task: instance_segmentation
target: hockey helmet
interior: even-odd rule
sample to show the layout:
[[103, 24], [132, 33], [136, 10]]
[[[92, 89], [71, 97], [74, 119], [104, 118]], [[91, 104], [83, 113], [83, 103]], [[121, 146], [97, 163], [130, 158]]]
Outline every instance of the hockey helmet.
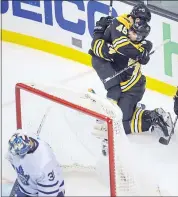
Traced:
[[138, 23], [135, 23], [131, 26], [130, 31], [132, 31], [136, 33], [137, 35], [137, 40], [135, 41], [139, 42], [143, 40], [149, 35], [151, 28], [146, 22], [142, 22], [142, 24]]
[[13, 134], [8, 143], [9, 144], [9, 148], [10, 152], [14, 155], [25, 156], [31, 148], [31, 141], [29, 137], [28, 136], [21, 133], [16, 133], [14, 134]]
[[134, 19], [139, 18], [146, 21], [146, 22], [150, 22], [151, 18], [151, 13], [149, 9], [145, 4], [141, 2], [141, 3], [138, 4], [134, 6], [130, 14], [130, 17], [131, 15]]

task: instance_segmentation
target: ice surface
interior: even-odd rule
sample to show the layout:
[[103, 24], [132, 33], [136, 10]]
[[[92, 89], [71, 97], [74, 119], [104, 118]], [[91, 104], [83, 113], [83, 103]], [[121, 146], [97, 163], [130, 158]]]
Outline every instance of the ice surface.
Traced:
[[[39, 51], [26, 48], [16, 45], [5, 43], [3, 43], [2, 77], [2, 133], [2, 156], [4, 157], [5, 153], [7, 150], [7, 140], [16, 129], [14, 95], [14, 88], [16, 83], [19, 82], [52, 83], [56, 85], [61, 84], [74, 89], [85, 91], [89, 88], [94, 88], [97, 93], [102, 96], [105, 96], [105, 91], [100, 81], [94, 72], [89, 67], [83, 66], [75, 62], [63, 59], [49, 54], [45, 54]], [[150, 175], [154, 173], [159, 182], [160, 190], [162, 190], [164, 196], [168, 190], [170, 195], [178, 195], [177, 183], [178, 181], [178, 152], [178, 127], [176, 127], [175, 135], [172, 138], [169, 145], [165, 146], [158, 143], [160, 133], [145, 133], [137, 135], [129, 135], [128, 137], [130, 141], [140, 152], [141, 157], [139, 162], [147, 161], [147, 165], [152, 167], [153, 171], [150, 171]], [[87, 177], [82, 174], [78, 173], [76, 178], [76, 174], [66, 174], [66, 179], [67, 195], [108, 195], [108, 188], [104, 187], [98, 177], [94, 178], [96, 175], [92, 174], [88, 174]], [[142, 101], [147, 107], [147, 109], [153, 109], [157, 107], [162, 107], [171, 113], [174, 120], [175, 117], [173, 110], [173, 99], [147, 89]], [[83, 122], [82, 124], [87, 134], [84, 144], [86, 144], [89, 148], [91, 143], [94, 147], [89, 150], [91, 153], [89, 158], [84, 159], [84, 162], [92, 164], [93, 160], [101, 153], [94, 150], [98, 150], [101, 142], [93, 138], [91, 142], [87, 141], [93, 121], [86, 118], [82, 117]], [[68, 125], [61, 123], [60, 128], [48, 125], [44, 126], [44, 130], [51, 130], [55, 132], [60, 129], [66, 130], [66, 127], [76, 127], [78, 130], [78, 123], [82, 115], [78, 113], [74, 115], [70, 114]], [[4, 177], [13, 182], [15, 179], [15, 174], [6, 160], [3, 160], [2, 164], [3, 176]], [[38, 107], [37, 105], [33, 107], [37, 110], [35, 116], [29, 114], [33, 119], [29, 124], [31, 129], [36, 129], [41, 121], [41, 118], [44, 112], [38, 115]], [[50, 134], [51, 143], [53, 143], [55, 149], [58, 144], [60, 144], [61, 136], [56, 137]], [[49, 116], [49, 121], [54, 123], [52, 125], [57, 125], [58, 121], [62, 122], [62, 117], [55, 117]], [[4, 192], [10, 189], [11, 185], [7, 184], [3, 184]], [[85, 153], [85, 149], [81, 156], [77, 158], [83, 160]], [[90, 185], [94, 190], [87, 190], [87, 185]], [[31, 104], [29, 101], [25, 104], [31, 108]], [[68, 138], [69, 133], [62, 139]], [[29, 110], [24, 113], [28, 115]], [[81, 141], [79, 146], [83, 146]], [[69, 135], [78, 135], [72, 133]], [[57, 142], [55, 144], [53, 137]], [[67, 146], [71, 146], [69, 142]], [[74, 147], [71, 147], [71, 152]], [[46, 136], [47, 139], [50, 136]]]

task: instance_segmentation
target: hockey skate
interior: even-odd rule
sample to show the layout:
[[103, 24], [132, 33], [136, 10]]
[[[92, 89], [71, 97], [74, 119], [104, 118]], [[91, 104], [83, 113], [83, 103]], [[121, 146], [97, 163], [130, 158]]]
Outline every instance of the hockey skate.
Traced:
[[163, 132], [166, 137], [169, 136], [172, 130], [173, 126], [173, 122], [171, 116], [172, 115], [168, 112], [166, 112], [161, 108], [157, 108], [151, 112], [150, 115], [152, 119], [152, 124], [151, 131], [160, 130]]

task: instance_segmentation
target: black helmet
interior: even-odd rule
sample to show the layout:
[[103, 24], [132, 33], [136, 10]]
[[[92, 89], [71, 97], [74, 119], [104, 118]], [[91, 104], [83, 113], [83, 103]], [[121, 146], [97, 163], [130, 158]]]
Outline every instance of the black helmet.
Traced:
[[143, 3], [138, 3], [140, 4], [135, 5], [132, 10], [130, 14], [133, 18], [139, 18], [145, 20], [146, 22], [150, 22], [151, 18], [151, 13], [147, 6]]
[[151, 28], [146, 22], [145, 22], [141, 24], [137, 23], [134, 23], [130, 29], [130, 30], [135, 32], [137, 35], [137, 42], [141, 42], [143, 40], [149, 35]]

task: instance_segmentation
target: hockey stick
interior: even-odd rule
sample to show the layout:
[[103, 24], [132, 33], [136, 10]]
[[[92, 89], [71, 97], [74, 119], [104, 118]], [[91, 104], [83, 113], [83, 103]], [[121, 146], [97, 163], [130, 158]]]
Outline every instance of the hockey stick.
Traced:
[[[103, 80], [103, 83], [105, 83], [109, 81], [122, 73], [135, 66], [136, 62], [137, 64], [139, 60], [136, 60], [136, 61], [132, 63], [127, 67], [122, 70], [114, 75]], [[158, 46], [151, 52], [150, 52], [149, 56], [150, 55], [154, 54], [157, 50], [165, 44], [171, 41], [169, 40], [171, 39], [168, 39], [166, 40], [161, 44]]]
[[[45, 121], [48, 114], [51, 108], [51, 107], [52, 106], [48, 107], [44, 115], [43, 116], [43, 117], [40, 123], [39, 127], [37, 131], [37, 134], [35, 135], [39, 136], [40, 133]], [[17, 179], [16, 179], [12, 188], [10, 195], [10, 197], [15, 197], [15, 195], [17, 191], [19, 188], [19, 184]]]
[[176, 116], [174, 123], [174, 125], [168, 139], [167, 139], [163, 137], [162, 136], [159, 140], [159, 142], [164, 145], [168, 145], [172, 137], [172, 136], [174, 133], [175, 126], [177, 122], [178, 118], [178, 116]]
[[51, 109], [51, 107], [52, 106], [48, 107], [45, 113], [46, 114], [44, 114], [38, 129], [37, 131], [37, 135], [38, 137], [40, 133], [45, 121], [48, 114]]
[[112, 12], [113, 4], [113, 0], [110, 0], [109, 12], [109, 16], [112, 16]]

